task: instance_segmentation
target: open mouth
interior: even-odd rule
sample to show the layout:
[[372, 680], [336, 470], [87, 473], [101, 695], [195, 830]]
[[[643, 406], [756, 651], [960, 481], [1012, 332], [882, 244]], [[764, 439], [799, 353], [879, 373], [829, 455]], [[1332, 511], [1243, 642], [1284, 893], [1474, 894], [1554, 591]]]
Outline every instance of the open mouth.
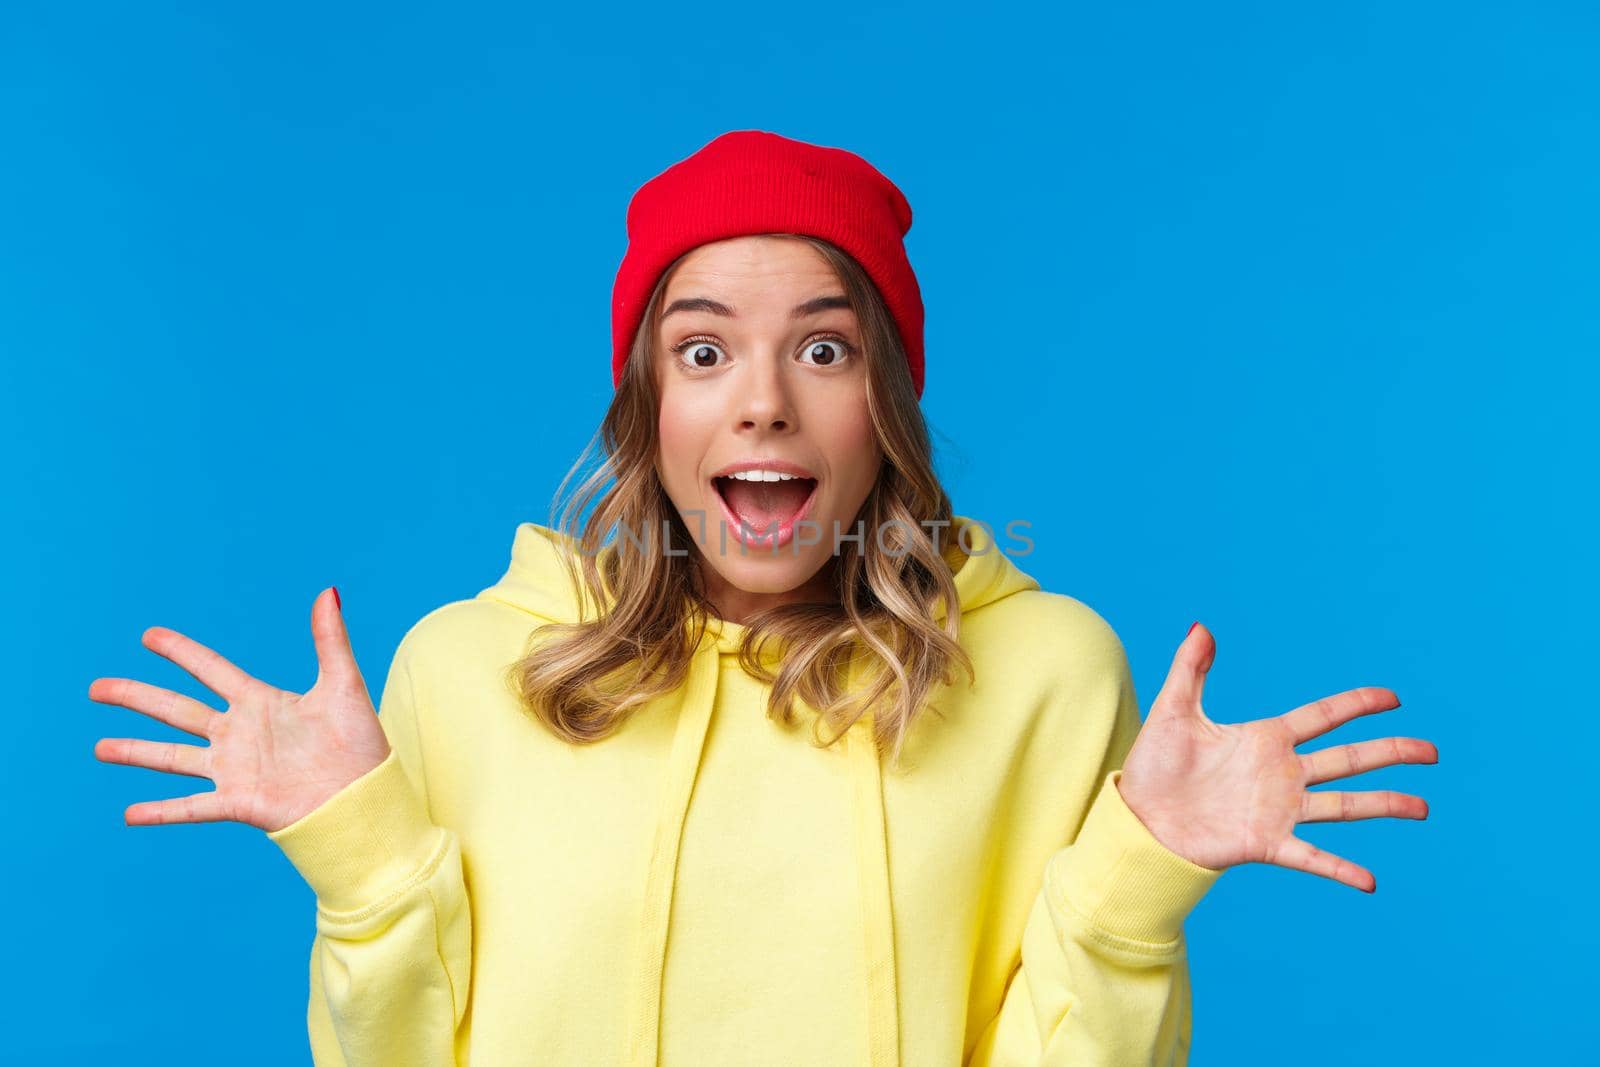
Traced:
[[[809, 513], [819, 482], [814, 478], [786, 475], [775, 477], [772, 472], [751, 471], [712, 478], [712, 483], [735, 537], [751, 545], [776, 547], [790, 541], [795, 524]], [[744, 530], [751, 530], [751, 536], [745, 536]]]

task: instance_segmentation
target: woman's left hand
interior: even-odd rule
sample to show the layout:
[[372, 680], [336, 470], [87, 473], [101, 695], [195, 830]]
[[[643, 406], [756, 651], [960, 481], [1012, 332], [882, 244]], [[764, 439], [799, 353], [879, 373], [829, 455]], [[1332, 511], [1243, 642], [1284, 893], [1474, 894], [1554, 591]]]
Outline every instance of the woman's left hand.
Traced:
[[1124, 763], [1118, 786], [1124, 802], [1165, 847], [1198, 865], [1218, 870], [1246, 862], [1269, 863], [1317, 874], [1372, 893], [1376, 878], [1365, 868], [1313, 846], [1292, 833], [1296, 823], [1390, 817], [1426, 819], [1429, 807], [1421, 797], [1394, 791], [1309, 791], [1307, 786], [1398, 763], [1436, 764], [1437, 748], [1425, 739], [1388, 737], [1297, 754], [1295, 747], [1356, 717], [1399, 707], [1399, 698], [1388, 688], [1362, 687], [1324, 697], [1274, 717], [1231, 725], [1212, 722], [1200, 707], [1203, 682], [1215, 656], [1215, 640], [1206, 628], [1196, 623], [1180, 644], [1168, 675]]

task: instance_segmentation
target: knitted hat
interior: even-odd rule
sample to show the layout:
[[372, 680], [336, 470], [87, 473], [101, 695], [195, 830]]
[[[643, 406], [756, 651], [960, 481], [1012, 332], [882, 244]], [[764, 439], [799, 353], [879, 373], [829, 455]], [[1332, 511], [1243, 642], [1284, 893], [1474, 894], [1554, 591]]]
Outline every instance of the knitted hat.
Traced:
[[897, 326], [918, 398], [923, 392], [923, 303], [902, 239], [912, 224], [912, 210], [902, 191], [864, 159], [846, 150], [811, 144], [757, 129], [726, 132], [646, 182], [630, 199], [626, 217], [628, 245], [614, 282], [612, 312], [614, 386], [618, 385], [647, 300], [662, 272], [681, 254], [702, 244], [737, 236], [767, 233], [795, 233], [826, 239], [852, 256], [873, 280]]

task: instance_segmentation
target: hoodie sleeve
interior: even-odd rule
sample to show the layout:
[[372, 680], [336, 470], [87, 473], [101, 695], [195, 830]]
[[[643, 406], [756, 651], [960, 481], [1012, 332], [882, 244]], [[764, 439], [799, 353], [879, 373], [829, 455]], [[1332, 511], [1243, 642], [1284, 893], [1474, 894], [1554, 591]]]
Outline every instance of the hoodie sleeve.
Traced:
[[1117, 685], [1107, 691], [1115, 700], [1110, 742], [1100, 764], [1095, 795], [1073, 841], [1050, 858], [1024, 929], [1019, 958], [996, 1017], [989, 1022], [968, 1061], [969, 1067], [1129, 1067], [1146, 1064], [1180, 1067], [1187, 1062], [1191, 1031], [1191, 999], [1182, 921], [1224, 871], [1199, 866], [1164, 847], [1125, 804], [1117, 787], [1122, 764], [1140, 728], [1139, 709], [1125, 653], [1118, 640], [1115, 650]]
[[310, 953], [307, 1023], [315, 1067], [373, 1067], [396, 1064], [455, 1065], [455, 1036], [467, 1006], [471, 943], [470, 909], [457, 834], [431, 821], [425, 787], [408, 634], [394, 655], [378, 715], [392, 749], [384, 761], [295, 822], [268, 834], [315, 892], [315, 934]]

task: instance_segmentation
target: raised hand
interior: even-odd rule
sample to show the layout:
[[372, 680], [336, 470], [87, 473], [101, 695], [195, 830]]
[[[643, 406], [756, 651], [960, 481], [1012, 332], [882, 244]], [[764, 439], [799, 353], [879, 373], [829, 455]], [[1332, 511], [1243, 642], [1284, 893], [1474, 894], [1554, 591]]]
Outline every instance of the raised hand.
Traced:
[[228, 703], [226, 714], [179, 693], [126, 678], [96, 678], [87, 690], [90, 700], [132, 709], [210, 742], [205, 746], [122, 738], [101, 738], [93, 754], [100, 760], [213, 780], [216, 790], [176, 798], [136, 803], [125, 809], [125, 823], [132, 826], [185, 822], [236, 821], [270, 831], [289, 825], [383, 761], [389, 753], [388, 742], [352, 653], [335, 588], [321, 592], [312, 604], [311, 626], [319, 670], [314, 686], [304, 694], [289, 693], [253, 678], [214, 651], [169, 628], [151, 627], [141, 636], [144, 646], [179, 665]]
[[1215, 640], [1206, 628], [1196, 623], [1179, 645], [1168, 675], [1124, 763], [1118, 786], [1126, 805], [1165, 847], [1201, 866], [1220, 869], [1247, 862], [1264, 862], [1317, 874], [1372, 893], [1376, 880], [1368, 869], [1312, 845], [1292, 833], [1297, 823], [1389, 817], [1426, 819], [1429, 807], [1421, 797], [1394, 791], [1310, 791], [1305, 787], [1392, 764], [1434, 764], [1438, 758], [1436, 747], [1426, 740], [1393, 736], [1297, 754], [1294, 747], [1357, 717], [1399, 707], [1399, 697], [1384, 687], [1362, 687], [1324, 697], [1274, 717], [1232, 725], [1211, 722], [1201, 707], [1202, 684], [1215, 656]]

